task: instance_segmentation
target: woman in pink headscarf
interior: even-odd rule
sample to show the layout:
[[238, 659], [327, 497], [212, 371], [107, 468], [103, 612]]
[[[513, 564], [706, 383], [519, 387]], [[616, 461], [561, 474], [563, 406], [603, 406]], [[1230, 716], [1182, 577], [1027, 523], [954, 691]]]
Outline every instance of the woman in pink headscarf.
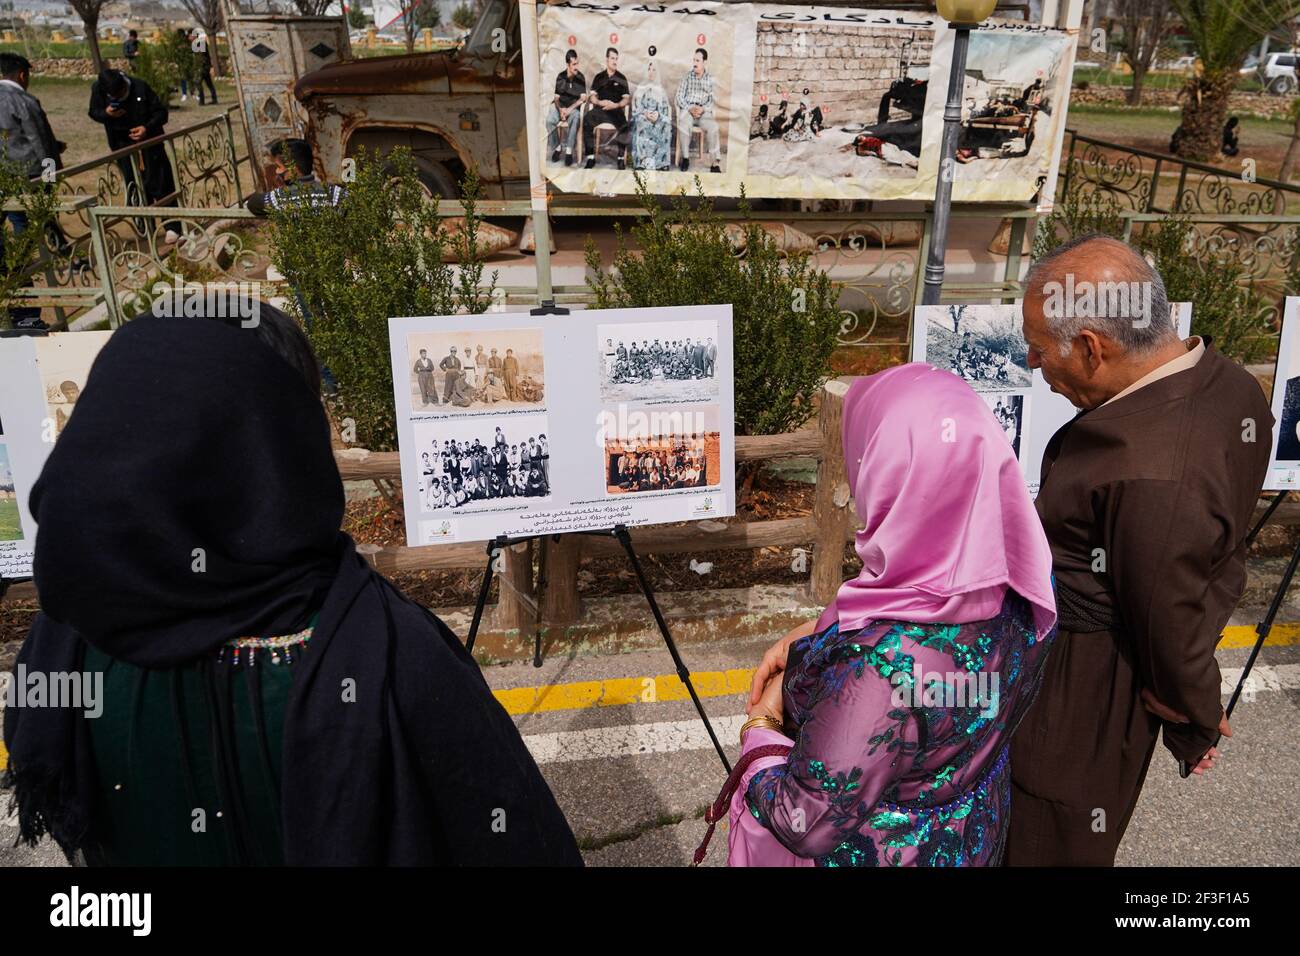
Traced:
[[855, 539], [863, 570], [843, 586], [817, 622], [794, 630], [767, 653], [755, 679], [741, 753], [790, 751], [755, 759], [741, 779], [730, 807], [729, 864], [744, 865], [991, 865], [1001, 861], [1011, 804], [1008, 742], [1036, 693], [1042, 666], [1056, 630], [1050, 551], [1006, 435], [983, 400], [960, 378], [927, 365], [909, 364], [858, 380], [844, 398], [843, 444], [858, 517], [864, 526]]

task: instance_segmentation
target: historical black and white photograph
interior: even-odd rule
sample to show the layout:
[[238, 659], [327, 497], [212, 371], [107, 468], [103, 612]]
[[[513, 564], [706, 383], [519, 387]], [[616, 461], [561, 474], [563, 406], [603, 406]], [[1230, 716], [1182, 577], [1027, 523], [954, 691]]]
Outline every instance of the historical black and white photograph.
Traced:
[[638, 401], [685, 401], [716, 398], [718, 391], [718, 333], [716, 321], [697, 321], [632, 323], [603, 325], [597, 327], [602, 403]]
[[816, 176], [832, 180], [917, 177], [934, 33], [929, 25], [905, 28], [836, 23], [759, 22], [756, 27], [753, 90], [749, 136], [748, 174], [779, 177]]
[[551, 495], [550, 445], [546, 415], [519, 415], [501, 418], [485, 417], [417, 422], [414, 429], [419, 476], [420, 508], [425, 513], [469, 507], [493, 500], [513, 498], [544, 499]]
[[1026, 400], [1026, 395], [1013, 393], [982, 392], [981, 397], [988, 406], [1002, 428], [1018, 460], [1020, 459]]
[[719, 416], [718, 406], [697, 407], [671, 411], [651, 409], [624, 411], [607, 422], [603, 430], [605, 451], [604, 462], [607, 491], [610, 495], [717, 486], [721, 475]]
[[452, 412], [487, 410], [502, 411], [544, 408], [545, 378], [542, 331], [537, 327], [450, 333], [414, 333], [407, 337], [408, 368], [412, 411], [416, 413], [437, 411]]
[[70, 417], [84, 387], [91, 367], [99, 351], [105, 343], [109, 333], [67, 333], [35, 339], [36, 357], [44, 390], [48, 415], [52, 423], [55, 437], [61, 433]]
[[941, 310], [931, 310], [926, 330], [926, 362], [939, 368], [949, 370], [963, 378], [977, 391], [1004, 391], [1029, 388], [1032, 384], [1031, 372], [1027, 364], [1027, 348], [1020, 332], [1016, 310], [992, 306], [951, 305]]

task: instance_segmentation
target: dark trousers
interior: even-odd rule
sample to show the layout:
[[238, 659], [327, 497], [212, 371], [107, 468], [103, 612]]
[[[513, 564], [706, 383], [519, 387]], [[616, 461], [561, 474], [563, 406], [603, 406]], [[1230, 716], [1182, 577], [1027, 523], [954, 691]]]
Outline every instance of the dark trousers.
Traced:
[[584, 155], [589, 157], [593, 155], [595, 148], [595, 127], [607, 122], [616, 128], [614, 142], [619, 156], [625, 156], [629, 138], [627, 117], [622, 109], [609, 111], [592, 107], [587, 109], [583, 117], [583, 133]]
[[1139, 696], [1141, 687], [1122, 634], [1106, 631], [1082, 634], [1061, 630], [1045, 664], [1040, 692], [1012, 739], [1011, 764], [1013, 787], [1006, 864], [1034, 866], [1111, 866], [1140, 795], [1159, 732], [1160, 721], [1144, 709]]
[[195, 84], [198, 94], [200, 105], [204, 105], [205, 101], [204, 94], [204, 85], [210, 92], [210, 97], [213, 104], [217, 103], [217, 97], [213, 81], [211, 71], [204, 71]]

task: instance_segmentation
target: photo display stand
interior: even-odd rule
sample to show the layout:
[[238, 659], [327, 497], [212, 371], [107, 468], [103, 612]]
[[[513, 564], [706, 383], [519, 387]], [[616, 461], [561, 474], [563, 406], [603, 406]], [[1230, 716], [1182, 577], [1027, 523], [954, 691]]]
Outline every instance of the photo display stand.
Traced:
[[[615, 539], [626, 554], [673, 664], [728, 774], [732, 769], [693, 683], [633, 543], [630, 529], [644, 525], [728, 517], [735, 514], [734, 391], [731, 306], [727, 305], [570, 311], [545, 298], [533, 311], [389, 319], [407, 540], [411, 547], [486, 540], [486, 564], [465, 646], [472, 654], [499, 559], [507, 547], [574, 534]], [[536, 600], [528, 599], [534, 616], [534, 666], [542, 666], [540, 609], [548, 578], [544, 561]]]

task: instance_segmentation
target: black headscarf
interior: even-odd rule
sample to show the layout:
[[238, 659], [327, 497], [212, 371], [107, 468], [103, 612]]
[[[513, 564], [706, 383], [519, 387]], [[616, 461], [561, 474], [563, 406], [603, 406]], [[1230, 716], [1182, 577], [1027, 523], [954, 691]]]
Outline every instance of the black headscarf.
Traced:
[[[213, 653], [232, 637], [290, 634], [317, 618], [311, 641], [295, 668], [284, 720], [281, 792], [284, 859], [291, 864], [581, 864], [572, 834], [516, 729], [458, 640], [440, 620], [406, 598], [362, 559], [340, 528], [344, 499], [323, 408], [302, 373], [251, 332], [214, 321], [144, 317], [124, 325], [106, 343], [31, 495], [31, 509], [38, 525], [33, 571], [43, 607], [18, 657], [29, 671], [78, 671], [86, 643], [135, 666], [163, 669]], [[69, 856], [82, 844], [93, 818], [93, 764], [82, 712], [66, 708], [12, 709], [4, 715], [22, 839], [33, 842], [49, 832]]]

